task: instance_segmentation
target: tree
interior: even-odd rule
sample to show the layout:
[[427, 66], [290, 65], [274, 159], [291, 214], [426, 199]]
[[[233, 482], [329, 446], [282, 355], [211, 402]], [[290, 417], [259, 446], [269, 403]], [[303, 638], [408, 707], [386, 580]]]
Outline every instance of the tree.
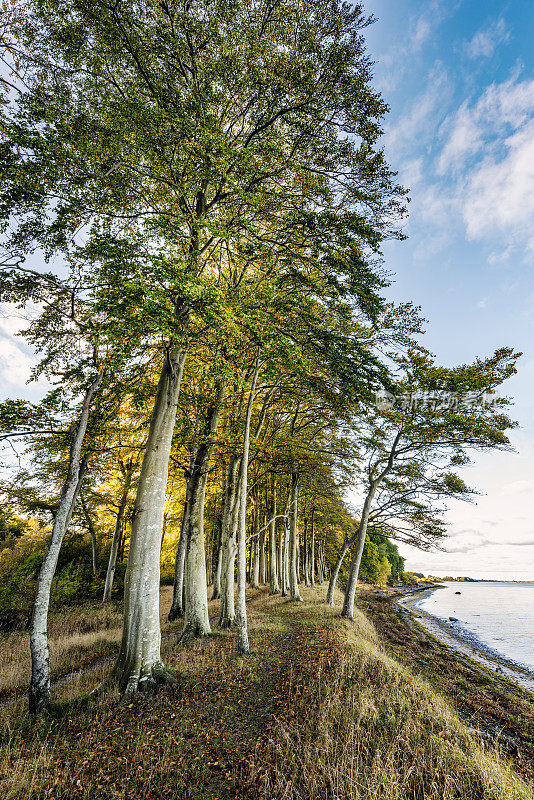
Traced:
[[[103, 0], [35, 0], [16, 28], [13, 41], [30, 87], [4, 116], [5, 137], [1, 155], [4, 180], [1, 208], [6, 217], [15, 205], [20, 222], [10, 244], [27, 254], [36, 240], [48, 253], [64, 245], [81, 225], [86, 236], [83, 256], [93, 258], [93, 287], [102, 309], [114, 309], [125, 330], [164, 354], [135, 504], [125, 594], [125, 625], [119, 660], [113, 673], [123, 691], [134, 692], [164, 678], [159, 653], [158, 609], [159, 545], [174, 420], [192, 329], [204, 319], [223, 337], [230, 326], [244, 323], [231, 317], [223, 282], [235, 265], [231, 257], [237, 250], [243, 272], [264, 253], [283, 277], [277, 312], [291, 307], [298, 292], [320, 295], [323, 308], [346, 314], [355, 297], [370, 314], [382, 282], [374, 266], [381, 240], [394, 234], [395, 219], [402, 210], [403, 195], [376, 144], [385, 107], [370, 87], [371, 73], [361, 34], [368, 21], [360, 7], [314, 0], [311, 7], [297, 0], [281, 7], [271, 2], [162, 3], [150, 0], [134, 5]], [[336, 349], [335, 337], [323, 337], [320, 325], [314, 325], [315, 347]], [[366, 346], [351, 342], [362, 366], [370, 362]], [[355, 366], [347, 354], [339, 362], [347, 372]]]
[[374, 410], [363, 423], [359, 439], [362, 450], [361, 480], [364, 499], [360, 519], [355, 532], [344, 540], [330, 581], [329, 594], [330, 602], [337, 573], [348, 546], [356, 544], [348, 578], [342, 615], [352, 619], [355, 591], [368, 525], [377, 525], [390, 537], [407, 541], [417, 547], [428, 548], [445, 534], [442, 518], [448, 498], [468, 499], [472, 492], [454, 469], [469, 462], [468, 451], [506, 448], [510, 445], [505, 432], [515, 424], [500, 410], [509, 403], [506, 399], [493, 397], [496, 388], [514, 372], [518, 354], [504, 347], [489, 358], [455, 368], [436, 367], [428, 354], [412, 352], [403, 362], [404, 375], [399, 379], [389, 407]]

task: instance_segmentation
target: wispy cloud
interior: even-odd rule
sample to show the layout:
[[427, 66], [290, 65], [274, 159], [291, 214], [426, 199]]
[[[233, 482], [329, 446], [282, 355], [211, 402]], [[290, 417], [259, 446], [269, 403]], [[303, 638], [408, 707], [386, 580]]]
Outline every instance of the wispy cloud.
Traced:
[[[534, 80], [520, 80], [517, 72], [506, 81], [489, 86], [474, 103], [465, 102], [444, 123], [442, 128], [446, 141], [436, 161], [437, 174], [453, 179], [451, 192], [461, 212], [468, 237], [473, 240], [491, 241], [498, 238], [501, 251], [519, 245], [528, 252], [534, 253]], [[498, 255], [494, 254], [493, 260], [498, 262]]]
[[468, 57], [474, 59], [483, 57], [486, 58], [493, 56], [498, 46], [508, 42], [511, 37], [511, 31], [503, 17], [478, 30], [471, 40], [465, 44], [465, 49]]
[[461, 4], [463, 0], [432, 0], [424, 4], [424, 11], [408, 19], [406, 28], [399, 37], [402, 43], [389, 48], [387, 52], [380, 56], [380, 62], [384, 71], [376, 85], [381, 92], [390, 93], [398, 86], [409, 60], [420, 53], [444, 20], [452, 16]]
[[442, 120], [447, 99], [451, 96], [452, 91], [445, 66], [440, 62], [436, 62], [428, 74], [425, 88], [420, 94], [416, 96], [406, 112], [396, 123], [387, 129], [384, 139], [384, 143], [388, 153], [398, 155], [414, 149], [415, 142], [420, 146], [422, 142], [432, 140]]
[[5, 388], [18, 389], [19, 391], [24, 388], [30, 377], [31, 370], [34, 365], [34, 360], [30, 358], [23, 348], [12, 340], [4, 336], [0, 335], [0, 374], [1, 382]]

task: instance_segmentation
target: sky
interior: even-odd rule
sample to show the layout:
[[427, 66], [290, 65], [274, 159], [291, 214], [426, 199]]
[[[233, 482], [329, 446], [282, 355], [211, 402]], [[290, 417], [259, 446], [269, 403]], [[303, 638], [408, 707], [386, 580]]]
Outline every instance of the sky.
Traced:
[[410, 217], [405, 229], [408, 241], [388, 243], [384, 251], [386, 267], [395, 274], [389, 296], [396, 301], [411, 300], [420, 306], [427, 321], [425, 343], [441, 363], [450, 366], [484, 356], [507, 344], [522, 352], [517, 375], [505, 384], [502, 392], [515, 400], [511, 413], [521, 426], [510, 435], [516, 452], [478, 455], [463, 476], [482, 493], [475, 504], [455, 503], [447, 517], [449, 527], [444, 552], [425, 553], [405, 546], [399, 549], [407, 559], [407, 569], [438, 575], [464, 575], [512, 580], [534, 580], [534, 12], [533, 0], [432, 0], [367, 0], [364, 7], [378, 19], [366, 32], [368, 48], [375, 63], [375, 83], [390, 107], [382, 141], [390, 163], [399, 173], [400, 182], [411, 190]]
[[[378, 20], [365, 32], [369, 50], [375, 62], [375, 84], [391, 107], [382, 141], [389, 159], [411, 194], [410, 217], [405, 227], [408, 241], [388, 243], [384, 250], [385, 264], [395, 277], [389, 292], [390, 299], [416, 302], [427, 320], [425, 344], [445, 366], [464, 363], [506, 344], [523, 352], [518, 374], [506, 384], [506, 394], [515, 399], [512, 413], [521, 426], [511, 434], [516, 453], [495, 453], [477, 457], [464, 474], [467, 481], [483, 493], [474, 504], [456, 503], [448, 513], [449, 532], [442, 552], [424, 553], [405, 546], [400, 548], [409, 569], [435, 575], [464, 575], [511, 580], [534, 580], [534, 173], [534, 3], [530, 0], [512, 0], [506, 3], [486, 0], [367, 0], [365, 6]], [[23, 322], [7, 307], [0, 314], [0, 398], [24, 396], [36, 400], [42, 389], [26, 384], [34, 358], [30, 350], [16, 334]]]

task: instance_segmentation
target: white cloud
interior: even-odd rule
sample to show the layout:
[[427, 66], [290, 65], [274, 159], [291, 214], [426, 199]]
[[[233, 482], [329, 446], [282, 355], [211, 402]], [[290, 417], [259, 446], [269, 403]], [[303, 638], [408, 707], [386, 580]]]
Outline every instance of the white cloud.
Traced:
[[456, 113], [454, 123], [448, 140], [440, 156], [438, 163], [438, 174], [442, 175], [453, 168], [462, 166], [465, 158], [479, 151], [483, 142], [481, 129], [476, 115], [468, 108], [468, 104], [464, 103]]
[[[442, 126], [447, 138], [436, 163], [438, 175], [450, 175], [454, 181], [449, 195], [461, 213], [468, 237], [473, 240], [498, 241], [503, 261], [518, 247], [534, 252], [534, 80], [521, 80], [516, 72], [506, 82], [490, 85], [474, 103], [465, 102]], [[497, 251], [491, 254], [491, 263], [498, 263], [501, 257]]]
[[396, 124], [387, 130], [384, 139], [384, 143], [388, 153], [396, 155], [413, 149], [416, 140], [420, 146], [422, 141], [432, 141], [440, 121], [445, 99], [451, 95], [451, 89], [446, 71], [442, 62], [437, 62], [429, 73], [425, 90], [416, 97], [408, 110], [399, 120]]
[[423, 158], [417, 158], [403, 163], [399, 170], [399, 179], [401, 184], [411, 189], [423, 181]]
[[30, 386], [27, 385], [32, 370], [38, 359], [22, 338], [17, 338], [20, 331], [27, 328], [32, 318], [37, 312], [37, 306], [30, 303], [22, 310], [10, 303], [0, 304], [0, 400], [9, 397], [30, 397], [39, 396], [49, 385], [46, 380], [41, 379]]
[[480, 239], [487, 235], [491, 236], [497, 230], [520, 237], [527, 243], [527, 247], [534, 252], [534, 118], [531, 122], [505, 141], [507, 152], [503, 158], [488, 158], [475, 170], [468, 181], [463, 213], [468, 236], [472, 239]]
[[415, 22], [412, 28], [410, 40], [412, 48], [418, 50], [425, 43], [433, 29], [433, 27], [430, 19], [424, 16], [420, 16]]
[[506, 81], [500, 84], [493, 84], [489, 86], [475, 104], [471, 106], [467, 101], [445, 122], [443, 128], [448, 134], [448, 139], [438, 160], [438, 174], [442, 175], [463, 168], [469, 157], [500, 145], [505, 137], [527, 124], [534, 114], [534, 80], [519, 80], [516, 72]]
[[415, 56], [420, 53], [423, 47], [444, 20], [453, 15], [461, 4], [462, 0], [432, 0], [425, 4], [423, 13], [408, 19], [406, 29], [399, 32], [399, 39], [400, 43], [388, 48], [379, 58], [383, 71], [376, 84], [381, 92], [390, 93], [397, 87], [410, 60]]
[[21, 389], [26, 388], [26, 384], [30, 377], [31, 370], [35, 363], [15, 341], [2, 336], [0, 339], [0, 375], [2, 386], [7, 388], [10, 387]]
[[492, 56], [499, 45], [508, 42], [511, 36], [511, 31], [508, 27], [504, 19], [501, 17], [495, 22], [479, 30], [470, 41], [466, 45], [466, 51], [468, 56], [473, 59], [483, 57], [488, 58]]

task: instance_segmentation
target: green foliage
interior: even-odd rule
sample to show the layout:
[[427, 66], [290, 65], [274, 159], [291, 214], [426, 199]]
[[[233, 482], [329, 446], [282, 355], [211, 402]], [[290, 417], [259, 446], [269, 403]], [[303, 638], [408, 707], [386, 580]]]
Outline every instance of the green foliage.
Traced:
[[403, 572], [401, 576], [401, 580], [403, 584], [407, 586], [414, 587], [419, 584], [418, 575], [417, 573], [409, 572]]
[[361, 582], [379, 585], [385, 585], [391, 572], [391, 564], [381, 550], [380, 546], [366, 536], [358, 578]]
[[368, 533], [369, 540], [377, 545], [380, 556], [389, 562], [391, 571], [387, 582], [395, 583], [400, 580], [404, 569], [405, 559], [399, 555], [397, 546], [393, 543], [383, 534], [377, 530], [373, 530]]
[[15, 516], [8, 507], [0, 508], [0, 551], [6, 548], [12, 549], [15, 543], [27, 530], [27, 521]]

